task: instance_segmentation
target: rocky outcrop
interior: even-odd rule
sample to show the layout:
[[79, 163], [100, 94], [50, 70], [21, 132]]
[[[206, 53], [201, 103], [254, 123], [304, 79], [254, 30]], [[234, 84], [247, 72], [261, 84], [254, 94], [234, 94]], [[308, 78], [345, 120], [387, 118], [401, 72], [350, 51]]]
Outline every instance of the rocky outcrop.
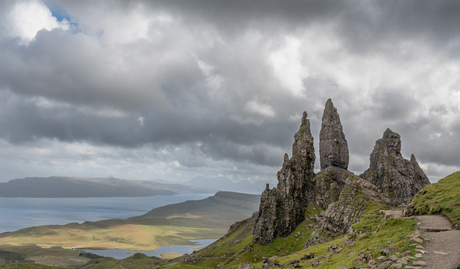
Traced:
[[346, 169], [348, 168], [349, 160], [349, 154], [347, 141], [346, 141], [339, 115], [330, 98], [326, 103], [324, 112], [323, 113], [320, 135], [320, 149], [319, 149], [321, 169], [322, 170], [330, 166], [334, 166]]
[[317, 205], [323, 209], [326, 210], [331, 203], [338, 201], [341, 192], [345, 185], [346, 180], [348, 176], [353, 175], [352, 173], [342, 168], [330, 166], [325, 169], [317, 173], [315, 179], [315, 188], [314, 192], [307, 193], [307, 197], [308, 203], [313, 205]]
[[304, 247], [309, 247], [318, 244], [330, 241], [339, 235], [347, 233], [353, 224], [358, 222], [362, 215], [371, 203], [375, 203], [382, 204], [386, 202], [386, 198], [382, 195], [376, 187], [367, 181], [353, 175], [349, 175], [345, 181], [343, 188], [337, 201], [329, 204], [326, 210], [321, 212], [317, 228], [306, 242]]
[[292, 147], [292, 155], [291, 160], [285, 153], [284, 162], [282, 168], [278, 173], [278, 184], [276, 188], [270, 189], [268, 185], [262, 194], [258, 217], [253, 232], [253, 242], [265, 245], [271, 243], [273, 239], [280, 237], [285, 237], [291, 233], [305, 218], [305, 212], [308, 201], [306, 194], [314, 191], [315, 182], [314, 179], [314, 171], [315, 153], [313, 143], [313, 139], [310, 129], [310, 123], [307, 117], [307, 113], [304, 111], [301, 124], [299, 131], [295, 134], [295, 141]]
[[401, 144], [400, 135], [388, 129], [384, 133], [382, 139], [378, 139], [370, 156], [370, 166], [360, 177], [367, 180], [373, 184], [388, 198], [391, 205], [409, 204], [415, 194], [425, 186], [430, 183], [428, 178], [418, 164], [413, 154], [410, 161], [403, 158], [401, 154]]
[[400, 152], [401, 146], [400, 136], [390, 130], [386, 131], [383, 138], [377, 141], [374, 150], [371, 155], [371, 166], [359, 178], [347, 170], [349, 159], [348, 147], [337, 110], [329, 98], [324, 111], [320, 137], [320, 151], [321, 171], [315, 175], [313, 171], [315, 159], [315, 154], [309, 121], [306, 112], [304, 112], [300, 129], [295, 135], [295, 141], [292, 147], [292, 158], [285, 154], [282, 169], [277, 173], [278, 183], [276, 188], [270, 189], [268, 185], [262, 195], [258, 214], [253, 231], [253, 241], [259, 244], [266, 245], [276, 238], [288, 236], [305, 219], [305, 211], [308, 205], [320, 206], [324, 211], [318, 218], [317, 230], [311, 236], [306, 245], [312, 245], [328, 241], [345, 232], [356, 222], [371, 203], [386, 204], [396, 204], [407, 203], [424, 186], [429, 183], [428, 179], [413, 156], [410, 161], [403, 159]]

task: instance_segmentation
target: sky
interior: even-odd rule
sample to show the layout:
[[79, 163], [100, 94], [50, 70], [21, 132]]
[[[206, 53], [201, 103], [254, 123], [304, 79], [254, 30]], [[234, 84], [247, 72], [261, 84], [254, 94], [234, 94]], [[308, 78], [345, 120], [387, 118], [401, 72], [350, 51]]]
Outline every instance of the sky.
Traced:
[[460, 134], [460, 1], [327, 0], [307, 1], [192, 0], [172, 1], [7, 0], [0, 3], [0, 183], [17, 178], [41, 176], [114, 177], [129, 179], [184, 181], [199, 175], [210, 177], [224, 176], [236, 181], [242, 180], [275, 182], [285, 153], [291, 154], [293, 138], [299, 128], [303, 110], [308, 113], [316, 150], [316, 170], [320, 167], [318, 154], [321, 119], [326, 101], [331, 98], [340, 115], [350, 154], [349, 170], [358, 175], [368, 168], [370, 152], [387, 127], [401, 135], [403, 156], [408, 160], [413, 153], [432, 183], [459, 170]]

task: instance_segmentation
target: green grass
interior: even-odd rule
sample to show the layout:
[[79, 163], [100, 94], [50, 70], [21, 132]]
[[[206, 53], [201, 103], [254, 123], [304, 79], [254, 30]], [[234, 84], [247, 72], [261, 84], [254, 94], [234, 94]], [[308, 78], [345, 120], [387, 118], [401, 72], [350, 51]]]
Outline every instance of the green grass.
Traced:
[[[373, 255], [374, 259], [380, 256], [381, 248], [395, 248], [395, 252], [403, 253], [408, 250], [415, 254], [415, 247], [409, 245], [409, 240], [404, 236], [411, 233], [416, 229], [416, 221], [411, 219], [390, 219], [383, 223], [378, 231], [375, 231], [382, 221], [382, 217], [367, 215], [358, 223], [353, 226], [355, 232], [347, 235], [355, 242], [351, 245], [343, 246], [343, 235], [332, 241], [303, 249], [303, 245], [313, 229], [306, 229], [308, 225], [307, 220], [300, 224], [294, 232], [286, 238], [277, 238], [271, 245], [263, 246], [251, 243], [252, 235], [249, 231], [253, 227], [249, 224], [223, 238], [201, 251], [191, 254], [195, 261], [184, 262], [182, 258], [174, 259], [169, 261], [146, 257], [144, 254], [118, 261], [112, 258], [100, 259], [91, 261], [89, 268], [146, 268], [159, 266], [163, 268], [179, 269], [192, 268], [215, 268], [220, 264], [224, 264], [226, 268], [237, 268], [239, 264], [249, 261], [254, 267], [262, 267], [262, 257], [270, 257], [277, 256], [276, 260], [281, 264], [287, 264], [295, 259], [299, 260], [302, 268], [313, 268], [310, 260], [300, 260], [306, 254], [315, 253], [316, 257], [328, 254], [328, 247], [333, 244], [337, 244], [344, 249], [339, 254], [331, 255], [330, 259], [315, 268], [330, 269], [336, 269], [342, 266], [350, 267], [359, 265], [355, 261], [360, 252]], [[309, 208], [310, 212], [315, 212], [315, 208]], [[294, 236], [298, 231], [301, 235]], [[303, 241], [299, 238], [304, 235]], [[198, 257], [207, 257], [202, 260]], [[361, 232], [361, 237], [357, 235]]]
[[425, 186], [412, 200], [410, 209], [410, 213], [418, 215], [431, 214], [442, 214], [449, 218], [452, 223], [460, 226], [460, 171], [447, 176], [436, 183]]
[[[314, 230], [309, 224], [315, 224], [314, 220], [309, 219], [322, 211], [319, 207], [309, 206], [306, 211], [306, 220], [299, 225], [288, 237], [275, 239], [271, 244], [264, 246], [252, 243], [251, 225], [247, 225], [231, 234], [227, 235], [203, 250], [191, 255], [196, 258], [195, 263], [177, 261], [172, 264], [162, 264], [162, 266], [173, 268], [213, 268], [222, 263], [228, 268], [237, 268], [241, 263], [249, 262], [256, 267], [262, 267], [262, 257], [272, 257], [277, 256], [276, 260], [281, 264], [286, 264], [295, 259], [299, 260], [306, 254], [315, 253], [315, 256], [322, 256], [328, 253], [328, 247], [333, 244], [342, 244], [343, 250], [315, 268], [338, 268], [342, 266], [352, 267], [359, 265], [354, 261], [360, 252], [372, 254], [375, 259], [380, 256], [381, 248], [394, 247], [396, 252], [402, 253], [409, 250], [415, 254], [415, 246], [409, 246], [409, 240], [404, 237], [416, 230], [416, 220], [392, 219], [382, 223], [383, 216], [364, 214], [360, 221], [353, 226], [354, 233], [348, 234], [349, 238], [355, 242], [351, 245], [343, 246], [344, 235], [340, 235], [332, 241], [303, 249], [306, 242]], [[381, 206], [372, 202], [367, 204], [367, 212], [374, 212], [382, 208]], [[302, 268], [312, 268], [311, 260], [300, 261]], [[355, 253], [348, 257], [351, 252]]]
[[[194, 263], [187, 263], [187, 265], [199, 266], [199, 268], [207, 268], [205, 267], [215, 268], [218, 264], [223, 263], [229, 268], [233, 267], [237, 268], [239, 264], [248, 261], [248, 262], [257, 263], [262, 261], [262, 257], [267, 256], [277, 256], [290, 254], [303, 249], [305, 242], [310, 236], [314, 229], [308, 227], [308, 224], [315, 222], [309, 219], [320, 213], [322, 209], [316, 206], [309, 205], [306, 210], [306, 220], [299, 225], [288, 237], [275, 239], [272, 243], [266, 246], [259, 245], [252, 242], [252, 233], [253, 223], [248, 224], [230, 234], [228, 234], [206, 248], [191, 256], [195, 256], [206, 257], [201, 259], [197, 259]], [[294, 235], [298, 233], [297, 237]]]
[[[86, 257], [81, 257], [78, 255], [82, 252], [65, 249], [59, 247], [43, 248], [33, 244], [26, 244], [16, 245], [6, 244], [4, 245], [0, 245], [0, 264], [4, 262], [9, 263], [24, 263], [33, 261], [37, 264], [40, 264], [52, 266], [57, 266], [69, 268], [79, 268], [91, 260]], [[9, 267], [0, 267], [1, 268], [11, 268]], [[23, 268], [29, 268], [28, 266]]]
[[52, 269], [61, 268], [59, 267], [50, 266], [38, 264], [32, 264], [14, 263], [9, 263], [7, 264], [1, 264], [0, 267], [2, 269], [30, 269], [28, 268], [37, 269]]
[[[416, 220], [392, 219], [386, 221], [378, 232], [373, 233], [380, 223], [383, 218], [375, 216], [365, 216], [361, 221], [353, 226], [356, 231], [360, 231], [368, 234], [358, 239], [357, 236], [358, 232], [347, 235], [355, 241], [355, 243], [346, 247], [340, 246], [344, 249], [339, 253], [334, 255], [326, 262], [314, 268], [327, 268], [331, 269], [343, 266], [350, 267], [359, 265], [354, 262], [360, 252], [366, 253], [370, 253], [375, 259], [380, 256], [381, 247], [391, 247], [395, 248], [395, 252], [402, 252], [409, 250], [415, 254], [415, 247], [409, 245], [409, 239], [404, 238], [405, 235], [411, 233], [416, 229]], [[332, 252], [327, 252], [328, 247], [333, 244], [342, 244], [343, 236], [329, 242], [311, 247], [300, 251], [285, 257], [281, 257], [277, 259], [280, 263], [288, 263], [294, 259], [300, 259], [304, 254], [315, 253], [315, 257], [322, 256]], [[312, 268], [311, 260], [301, 261], [300, 264], [304, 268]], [[349, 258], [348, 255], [354, 252]]]

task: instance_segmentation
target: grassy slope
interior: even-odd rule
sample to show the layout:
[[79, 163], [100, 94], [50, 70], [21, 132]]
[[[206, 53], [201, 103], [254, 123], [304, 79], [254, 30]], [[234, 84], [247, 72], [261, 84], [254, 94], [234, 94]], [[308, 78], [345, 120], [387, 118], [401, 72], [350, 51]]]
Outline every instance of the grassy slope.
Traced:
[[[145, 214], [137, 218], [159, 217], [170, 218], [192, 215], [197, 217], [205, 215], [219, 216], [219, 219], [231, 219], [232, 221], [241, 220], [237, 218], [241, 216], [241, 212], [244, 211], [247, 217], [257, 210], [260, 202], [260, 195], [254, 195], [231, 192], [219, 192], [215, 195], [202, 200], [192, 201], [188, 201], [181, 203], [156, 208]], [[221, 213], [225, 211], [225, 215]]]
[[20, 264], [10, 263], [8, 264], [1, 264], [0, 267], [2, 269], [27, 269], [31, 268], [36, 269], [55, 269], [60, 267], [58, 267], [38, 264]]
[[[381, 247], [387, 248], [391, 247], [395, 248], [395, 252], [402, 252], [409, 250], [415, 255], [415, 246], [409, 246], [409, 239], [404, 238], [405, 235], [411, 233], [415, 230], [417, 221], [413, 220], [393, 219], [388, 220], [376, 233], [373, 233], [382, 219], [382, 217], [369, 215], [353, 226], [355, 231], [360, 231], [367, 234], [363, 237], [356, 239], [356, 234], [349, 234], [349, 238], [355, 238], [355, 243], [344, 248], [340, 253], [331, 256], [330, 260], [323, 259], [324, 263], [314, 268], [339, 268], [342, 266], [350, 267], [358, 265], [354, 261], [360, 252], [366, 253], [370, 253], [375, 259], [380, 256]], [[333, 244], [337, 244], [341, 245], [343, 240], [343, 235], [341, 237], [333, 241], [308, 248], [286, 257], [282, 257], [277, 260], [281, 263], [288, 263], [294, 259], [300, 259], [304, 254], [315, 253], [315, 257], [332, 253], [327, 251], [328, 247]], [[299, 262], [304, 268], [313, 268], [310, 260]]]
[[35, 244], [39, 246], [47, 248], [55, 246], [66, 248], [83, 248], [112, 249], [116, 248], [137, 251], [147, 251], [154, 250], [159, 246], [163, 246], [179, 244], [191, 244], [188, 239], [205, 239], [211, 236], [218, 237], [226, 232], [226, 228], [202, 228], [171, 225], [147, 225], [125, 224], [123, 220], [119, 220], [120, 224], [104, 227], [88, 224], [70, 224], [62, 226], [43, 226], [28, 228], [4, 235], [0, 236], [0, 245], [8, 244], [15, 245], [19, 245], [25, 243]]
[[[287, 264], [295, 259], [299, 260], [304, 254], [315, 253], [316, 258], [332, 252], [326, 251], [331, 244], [342, 244], [343, 235], [330, 242], [303, 249], [304, 244], [314, 229], [309, 228], [309, 224], [314, 222], [309, 218], [319, 213], [321, 209], [310, 206], [306, 213], [307, 219], [297, 227], [295, 231], [286, 238], [277, 238], [272, 244], [265, 246], [252, 243], [252, 223], [247, 224], [234, 232], [223, 237], [213, 244], [202, 250], [190, 255], [191, 259], [185, 262], [184, 257], [167, 261], [159, 261], [162, 267], [175, 268], [215, 268], [220, 264], [225, 264], [226, 268], [237, 268], [240, 263], [250, 262], [257, 267], [262, 267], [262, 257], [269, 257], [278, 256], [274, 258], [281, 264]], [[415, 246], [409, 246], [409, 240], [403, 237], [416, 229], [416, 221], [412, 220], [394, 219], [387, 221], [377, 230], [382, 221], [382, 216], [366, 215], [358, 223], [353, 226], [355, 233], [347, 234], [355, 243], [345, 247], [340, 253], [332, 256], [329, 260], [322, 259], [324, 263], [314, 268], [338, 268], [342, 266], [357, 266], [354, 261], [360, 252], [372, 254], [375, 258], [380, 256], [381, 247], [392, 247], [399, 253], [409, 250], [415, 255]], [[102, 259], [98, 261], [98, 267], [88, 267], [92, 268], [117, 268], [126, 265], [126, 261], [115, 261], [111, 259]], [[130, 268], [147, 268], [150, 261], [143, 261], [136, 264], [131, 264]], [[311, 260], [301, 260], [299, 264], [305, 268], [312, 268]], [[365, 235], [356, 239], [357, 234]], [[297, 238], [295, 235], [298, 231]]]
[[460, 226], [460, 171], [447, 176], [436, 183], [425, 186], [413, 199], [410, 208], [412, 214], [422, 215], [423, 214], [439, 214], [441, 213], [450, 219], [452, 223]]
[[[53, 265], [61, 267], [72, 268], [80, 267], [87, 263], [90, 259], [79, 256], [80, 252], [68, 250], [62, 248], [56, 247], [45, 249], [32, 244], [23, 244], [18, 246], [10, 245], [1, 245], [0, 258], [0, 263], [7, 262], [12, 263], [32, 261], [36, 263], [50, 266]], [[47, 267], [41, 267], [37, 265], [21, 265], [24, 267], [15, 267], [11, 264], [2, 264], [0, 268], [49, 268]]]

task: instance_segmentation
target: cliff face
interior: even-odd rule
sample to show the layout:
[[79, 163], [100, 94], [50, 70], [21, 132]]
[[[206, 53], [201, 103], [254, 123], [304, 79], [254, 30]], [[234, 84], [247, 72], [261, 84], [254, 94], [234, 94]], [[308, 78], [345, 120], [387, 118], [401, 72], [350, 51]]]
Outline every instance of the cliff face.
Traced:
[[349, 162], [349, 154], [347, 141], [346, 141], [339, 115], [330, 98], [326, 103], [324, 112], [323, 113], [320, 135], [320, 149], [319, 149], [321, 169], [322, 170], [330, 166], [340, 167], [347, 170]]
[[400, 135], [388, 129], [384, 133], [382, 139], [377, 140], [370, 156], [370, 167], [360, 176], [375, 185], [389, 200], [390, 204], [395, 205], [405, 204], [409, 203], [415, 194], [425, 186], [430, 183], [428, 178], [418, 164], [413, 154], [410, 161], [403, 158], [401, 154], [401, 144]]
[[300, 129], [295, 135], [295, 141], [292, 148], [292, 158], [290, 159], [285, 155], [282, 169], [278, 173], [278, 183], [277, 188], [269, 189], [268, 184], [266, 189], [262, 194], [258, 217], [253, 232], [253, 241], [263, 245], [269, 244], [275, 238], [288, 236], [304, 219], [306, 206], [307, 206], [306, 194], [313, 191], [314, 181], [314, 169], [315, 155], [309, 120], [307, 118], [307, 113], [304, 112]]

